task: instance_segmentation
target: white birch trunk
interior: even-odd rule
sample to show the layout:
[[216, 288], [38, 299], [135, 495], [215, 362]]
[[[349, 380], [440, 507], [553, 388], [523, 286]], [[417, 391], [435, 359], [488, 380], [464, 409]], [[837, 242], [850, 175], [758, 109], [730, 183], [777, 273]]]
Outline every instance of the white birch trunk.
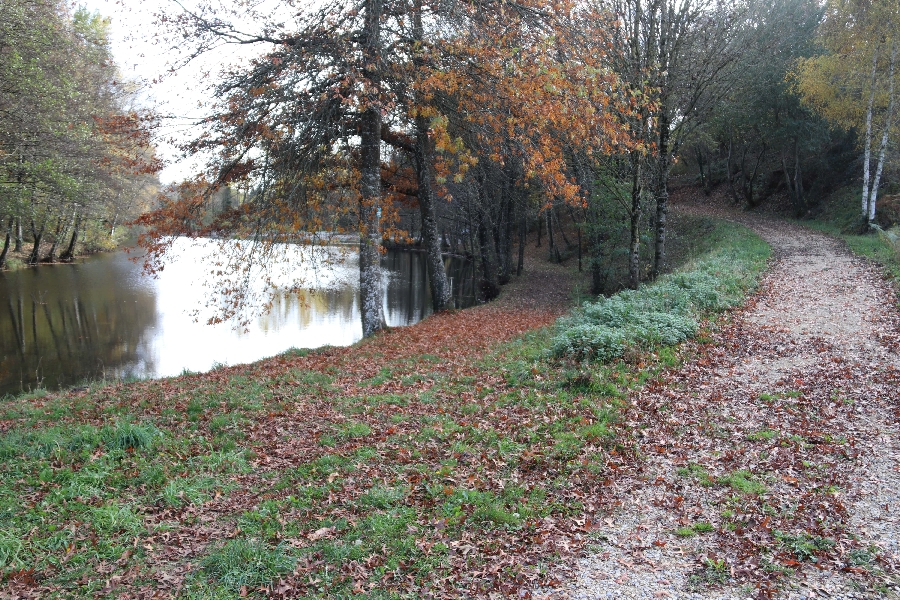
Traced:
[[863, 222], [867, 220], [869, 200], [870, 168], [871, 152], [872, 122], [874, 109], [878, 51], [877, 46], [873, 54], [873, 61], [871, 79], [871, 88], [866, 117], [866, 132], [864, 146], [863, 184], [861, 209]]
[[879, 151], [878, 161], [875, 175], [872, 183], [868, 207], [867, 219], [870, 224], [874, 222], [875, 218], [877, 195], [884, 163], [887, 145], [891, 128], [892, 128], [895, 105], [894, 82], [896, 52], [896, 44], [892, 44], [889, 72], [889, 105]]

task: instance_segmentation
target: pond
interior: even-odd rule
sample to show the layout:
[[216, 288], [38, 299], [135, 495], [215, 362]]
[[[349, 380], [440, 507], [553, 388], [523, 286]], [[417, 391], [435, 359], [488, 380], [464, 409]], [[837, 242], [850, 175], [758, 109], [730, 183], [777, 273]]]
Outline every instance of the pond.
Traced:
[[[245, 328], [230, 322], [207, 325], [207, 289], [202, 285], [211, 269], [202, 259], [209, 249], [183, 242], [174, 246], [175, 259], [155, 278], [142, 275], [141, 266], [123, 252], [96, 255], [73, 264], [43, 265], [37, 268], [0, 273], [0, 395], [41, 388], [54, 389], [96, 379], [166, 377], [187, 371], [202, 372], [221, 364], [230, 365], [250, 362], [294, 348], [350, 345], [362, 338], [356, 255], [332, 249], [329, 253], [343, 258], [330, 268], [313, 270], [301, 263], [292, 266], [287, 279], [302, 278], [310, 283], [302, 292], [276, 294], [270, 312], [253, 315]], [[389, 250], [382, 260], [385, 276], [383, 307], [388, 326], [412, 325], [431, 314], [431, 301], [424, 252]], [[471, 265], [460, 258], [446, 257], [445, 262], [457, 308], [474, 303]]]

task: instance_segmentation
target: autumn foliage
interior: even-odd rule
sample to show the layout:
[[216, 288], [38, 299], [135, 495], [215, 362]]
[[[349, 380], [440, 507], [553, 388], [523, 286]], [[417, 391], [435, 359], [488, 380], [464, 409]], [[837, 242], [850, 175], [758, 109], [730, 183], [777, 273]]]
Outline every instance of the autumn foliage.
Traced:
[[[625, 152], [630, 146], [629, 116], [635, 105], [633, 89], [622, 85], [609, 60], [611, 16], [570, 2], [531, 0], [519, 3], [367, 2], [354, 10], [339, 2], [300, 12], [295, 22], [257, 35], [243, 34], [225, 19], [188, 13], [169, 24], [197, 40], [197, 51], [215, 40], [256, 44], [265, 49], [247, 68], [228, 71], [216, 88], [216, 108], [203, 122], [203, 131], [187, 149], [207, 159], [208, 170], [138, 221], [148, 230], [141, 240], [155, 265], [175, 235], [246, 239], [261, 244], [328, 242], [335, 236], [356, 236], [364, 258], [369, 238], [407, 240], [410, 232], [400, 226], [398, 212], [402, 207], [419, 207], [433, 283], [440, 277], [441, 236], [436, 225], [436, 198], [459, 209], [465, 232], [451, 234], [453, 246], [464, 235], [473, 255], [480, 255], [487, 299], [509, 278], [513, 229], [518, 230], [529, 214], [557, 202], [584, 207], [593, 193], [574, 177], [572, 157]], [[228, 185], [251, 188], [245, 203], [210, 220], [203, 215], [210, 196]], [[223, 286], [236, 307], [243, 301], [241, 287]]]

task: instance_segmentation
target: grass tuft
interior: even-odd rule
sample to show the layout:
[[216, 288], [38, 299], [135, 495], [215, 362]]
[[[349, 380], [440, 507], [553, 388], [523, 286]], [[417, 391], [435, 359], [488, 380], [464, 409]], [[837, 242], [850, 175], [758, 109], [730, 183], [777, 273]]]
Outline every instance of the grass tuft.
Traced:
[[103, 428], [101, 435], [104, 443], [108, 449], [127, 450], [147, 450], [151, 449], [155, 441], [162, 434], [155, 427], [138, 425], [125, 422], [120, 422], [115, 427], [108, 426]]
[[268, 585], [282, 575], [292, 572], [297, 560], [285, 553], [283, 546], [272, 547], [262, 541], [254, 539], [235, 539], [228, 542], [221, 548], [214, 551], [204, 558], [201, 564], [205, 571], [223, 585], [236, 591], [245, 586], [251, 588]]

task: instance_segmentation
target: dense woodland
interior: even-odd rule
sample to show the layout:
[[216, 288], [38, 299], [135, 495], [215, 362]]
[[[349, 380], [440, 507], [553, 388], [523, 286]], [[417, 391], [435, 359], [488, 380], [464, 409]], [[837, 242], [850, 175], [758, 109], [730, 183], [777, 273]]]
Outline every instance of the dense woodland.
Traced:
[[107, 35], [108, 21], [81, 8], [71, 13], [66, 2], [54, 0], [16, 0], [0, 2], [0, 245], [0, 269], [5, 266], [10, 252], [24, 252], [28, 264], [71, 260], [76, 253], [115, 246], [117, 229], [149, 207], [156, 194], [156, 162], [150, 138], [151, 117], [133, 107], [134, 95], [122, 81], [111, 56]]

